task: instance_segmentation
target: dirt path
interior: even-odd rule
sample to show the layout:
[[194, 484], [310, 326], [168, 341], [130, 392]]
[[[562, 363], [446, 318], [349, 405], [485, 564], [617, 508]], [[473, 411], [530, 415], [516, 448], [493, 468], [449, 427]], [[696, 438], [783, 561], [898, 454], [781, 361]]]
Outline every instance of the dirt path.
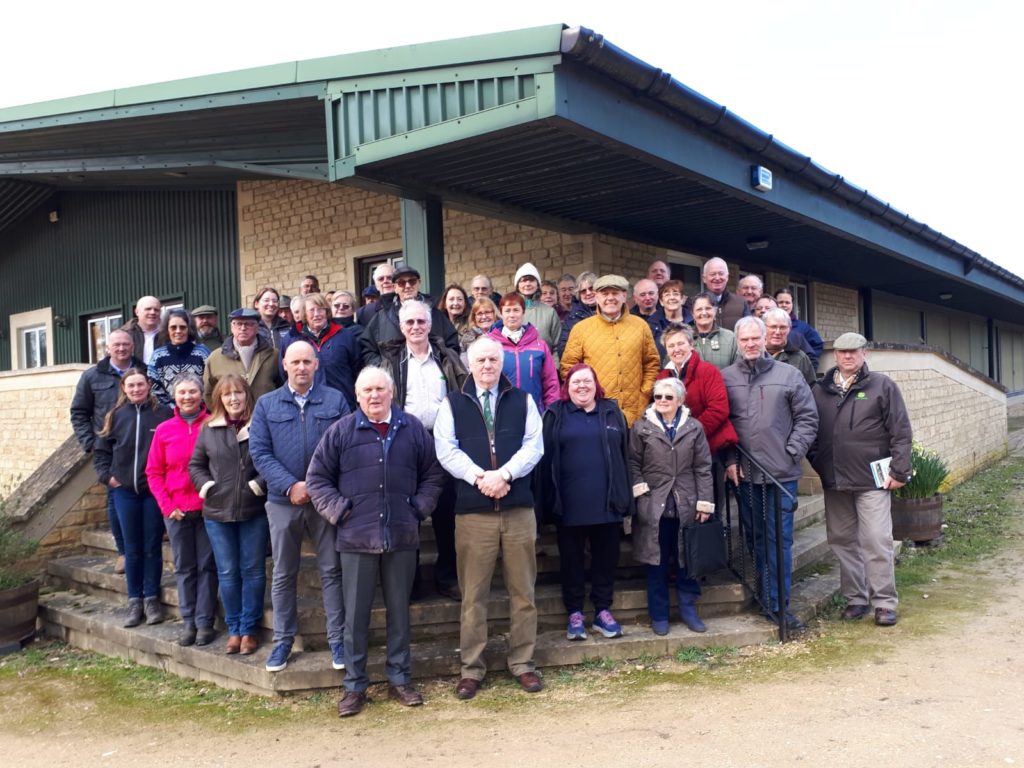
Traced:
[[[926, 601], [903, 614], [900, 626], [886, 632], [866, 623], [840, 631], [835, 644], [856, 643], [864, 650], [830, 668], [828, 648], [816, 648], [814, 663], [781, 664], [772, 654], [745, 679], [697, 674], [695, 684], [677, 670], [663, 682], [628, 691], [615, 687], [615, 675], [558, 685], [534, 697], [486, 688], [475, 703], [455, 703], [447, 683], [428, 688], [428, 706], [414, 712], [376, 703], [354, 720], [340, 721], [326, 713], [295, 726], [248, 731], [244, 734], [204, 731], [171, 722], [126, 735], [88, 713], [89, 702], [53, 702], [70, 714], [32, 735], [0, 733], [0, 764], [15, 767], [159, 765], [164, 766], [376, 766], [423, 765], [450, 768], [490, 766], [671, 766], [727, 768], [731, 766], [991, 766], [1024, 764], [1024, 557], [1019, 545], [987, 564], [984, 574], [958, 575], [956, 589], [969, 600], [973, 583], [986, 597], [984, 607], [950, 620], [936, 632], [921, 632], [929, 620]], [[786, 653], [802, 653], [799, 644]]]

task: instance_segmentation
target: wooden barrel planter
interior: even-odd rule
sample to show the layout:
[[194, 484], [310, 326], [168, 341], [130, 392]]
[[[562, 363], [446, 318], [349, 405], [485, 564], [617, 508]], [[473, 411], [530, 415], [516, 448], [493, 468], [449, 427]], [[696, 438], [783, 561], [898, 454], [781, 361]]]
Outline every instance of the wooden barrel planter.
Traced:
[[895, 497], [891, 499], [892, 536], [894, 540], [911, 540], [917, 542], [924, 542], [936, 539], [942, 534], [943, 514], [943, 502], [941, 493], [928, 498], [906, 499]]
[[31, 638], [35, 635], [40, 583], [38, 579], [12, 589], [0, 591], [0, 647], [18, 646]]

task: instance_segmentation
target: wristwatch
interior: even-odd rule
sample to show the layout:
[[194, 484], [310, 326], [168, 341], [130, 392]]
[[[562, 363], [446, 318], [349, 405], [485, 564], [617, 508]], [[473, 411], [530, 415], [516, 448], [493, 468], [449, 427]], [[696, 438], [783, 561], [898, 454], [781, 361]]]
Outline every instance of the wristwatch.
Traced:
[[512, 474], [506, 469], [502, 469], [501, 474], [506, 483], [511, 484], [512, 480]]

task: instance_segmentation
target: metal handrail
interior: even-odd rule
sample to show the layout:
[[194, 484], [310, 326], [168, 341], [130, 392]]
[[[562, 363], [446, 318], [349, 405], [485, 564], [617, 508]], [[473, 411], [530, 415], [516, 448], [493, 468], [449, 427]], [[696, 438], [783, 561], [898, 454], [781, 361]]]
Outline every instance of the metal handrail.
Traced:
[[[758, 539], [754, 530], [746, 533], [743, 518], [739, 515], [739, 524], [742, 540], [740, 571], [736, 567], [733, 556], [732, 525], [729, 497], [735, 494], [737, 505], [740, 506], [739, 487], [728, 482], [727, 486], [732, 486], [732, 494], [727, 488], [725, 501], [727, 546], [731, 571], [752, 591], [755, 599], [766, 614], [772, 615], [768, 575], [768, 538], [767, 533], [768, 509], [770, 505], [774, 516], [775, 534], [776, 581], [779, 597], [779, 610], [775, 612], [780, 641], [785, 643], [789, 639], [785, 603], [788, 595], [784, 595], [785, 574], [782, 539], [782, 506], [780, 502], [781, 494], [796, 504], [796, 499], [793, 494], [742, 446], [736, 445], [736, 449], [743, 459], [761, 474], [763, 482], [757, 484], [765, 487], [761, 494], [762, 506], [761, 515], [764, 534], [760, 537], [763, 549], [762, 557], [761, 590], [757, 589], [756, 577], [752, 585], [746, 577], [747, 540], [750, 540], [751, 555]], [[754, 524], [753, 501], [751, 497], [751, 526]]]

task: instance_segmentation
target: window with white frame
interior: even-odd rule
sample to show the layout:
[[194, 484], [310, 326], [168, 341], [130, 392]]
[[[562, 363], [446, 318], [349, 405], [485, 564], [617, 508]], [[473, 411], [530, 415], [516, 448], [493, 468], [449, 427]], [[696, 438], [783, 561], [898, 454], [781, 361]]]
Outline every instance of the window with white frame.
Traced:
[[96, 363], [106, 355], [106, 346], [109, 333], [122, 325], [123, 317], [121, 312], [92, 316], [87, 319], [88, 355], [88, 363]]
[[790, 287], [792, 292], [793, 302], [797, 318], [801, 319], [810, 324], [809, 305], [810, 307], [808, 285], [801, 283], [791, 283]]
[[47, 366], [47, 329], [45, 325], [19, 328], [20, 368], [29, 369]]

